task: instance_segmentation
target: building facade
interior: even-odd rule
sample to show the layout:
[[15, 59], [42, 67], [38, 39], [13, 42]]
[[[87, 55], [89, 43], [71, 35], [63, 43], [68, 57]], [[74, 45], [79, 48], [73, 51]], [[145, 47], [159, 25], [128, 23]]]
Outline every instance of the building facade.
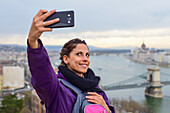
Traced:
[[4, 82], [3, 87], [7, 89], [11, 89], [20, 88], [24, 87], [24, 68], [17, 66], [3, 66], [3, 76], [4, 76], [3, 78]]

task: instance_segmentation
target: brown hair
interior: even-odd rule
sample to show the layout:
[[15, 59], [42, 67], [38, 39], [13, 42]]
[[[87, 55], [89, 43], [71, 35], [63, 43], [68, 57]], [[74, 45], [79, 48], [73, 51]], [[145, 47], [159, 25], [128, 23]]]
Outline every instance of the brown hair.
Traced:
[[60, 58], [59, 59], [61, 60], [61, 64], [59, 65], [65, 65], [64, 60], [63, 62], [63, 57], [64, 55], [69, 56], [71, 51], [75, 48], [77, 48], [75, 47], [79, 44], [84, 44], [88, 47], [85, 41], [78, 38], [74, 38], [76, 39], [73, 39], [64, 44], [63, 48], [61, 50], [60, 54]]

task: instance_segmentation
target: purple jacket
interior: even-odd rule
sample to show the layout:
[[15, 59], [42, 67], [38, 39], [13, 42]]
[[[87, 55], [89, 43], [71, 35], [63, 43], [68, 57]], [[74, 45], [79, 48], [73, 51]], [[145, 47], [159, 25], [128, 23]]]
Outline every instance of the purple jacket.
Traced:
[[[73, 106], [76, 100], [76, 94], [74, 93], [69, 89], [64, 86], [58, 79], [58, 78], [62, 78], [66, 80], [63, 75], [59, 72], [60, 73], [56, 74], [51, 65], [48, 54], [41, 41], [42, 40], [38, 40], [41, 46], [39, 48], [35, 49], [30, 48], [28, 44], [28, 46], [27, 50], [28, 56], [28, 61], [30, 69], [30, 71], [32, 75], [31, 81], [32, 85], [36, 91], [41, 100], [45, 103], [46, 107], [46, 109], [50, 109], [52, 113], [72, 113]], [[109, 102], [107, 97], [105, 93], [103, 92], [98, 94], [102, 95], [107, 104], [112, 112], [113, 113], [114, 113], [114, 107], [109, 105]], [[49, 113], [48, 110], [47, 113]]]

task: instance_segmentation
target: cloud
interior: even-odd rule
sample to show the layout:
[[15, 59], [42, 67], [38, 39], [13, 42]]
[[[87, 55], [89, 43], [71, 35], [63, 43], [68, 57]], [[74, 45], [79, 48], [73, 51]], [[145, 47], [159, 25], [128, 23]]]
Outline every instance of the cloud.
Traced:
[[0, 44], [13, 44], [26, 45], [26, 43], [27, 35], [21, 34], [0, 34]]
[[159, 27], [170, 27], [170, 20], [169, 22], [170, 15], [169, 10], [170, 12], [170, 1], [168, 0], [140, 0], [104, 0], [106, 1], [90, 0], [83, 1], [75, 0], [59, 0], [61, 1], [53, 0], [36, 0], [22, 1], [21, 0], [13, 1], [5, 0], [1, 2], [0, 7], [1, 12], [0, 31], [1, 34], [17, 34], [15, 33], [23, 34], [27, 33], [30, 26], [32, 20], [36, 13], [41, 9], [45, 9], [52, 10], [50, 9], [64, 10], [73, 9], [75, 12], [75, 16], [76, 20], [75, 21], [76, 25], [75, 28], [70, 30], [70, 32], [75, 32], [96, 31], [103, 31], [115, 29], [141, 29]]
[[88, 39], [89, 38], [128, 38], [132, 37], [137, 38], [142, 38], [159, 37], [170, 36], [170, 28], [154, 28], [152, 29], [134, 29], [128, 30], [124, 29], [124, 30], [117, 29], [105, 31], [90, 31], [78, 33], [77, 32], [65, 34], [56, 34], [58, 33], [45, 34], [44, 37], [53, 38], [57, 37], [62, 38], [67, 38], [80, 37]]
[[[99, 47], [112, 47], [131, 46], [140, 46], [143, 41], [150, 47], [165, 48], [170, 48], [169, 41], [170, 43], [170, 28], [155, 28], [151, 29], [136, 29], [126, 30], [128, 29], [120, 30], [116, 29], [104, 31], [97, 31], [93, 32], [93, 31], [82, 32], [62, 33], [56, 33], [59, 31], [54, 31], [51, 33], [44, 33], [41, 37], [44, 43], [44, 45], [62, 45], [69, 40], [75, 38], [80, 38], [86, 40], [89, 45], [91, 45]], [[27, 35], [21, 34], [1, 34], [0, 37], [0, 44], [15, 44], [26, 45], [26, 43]]]

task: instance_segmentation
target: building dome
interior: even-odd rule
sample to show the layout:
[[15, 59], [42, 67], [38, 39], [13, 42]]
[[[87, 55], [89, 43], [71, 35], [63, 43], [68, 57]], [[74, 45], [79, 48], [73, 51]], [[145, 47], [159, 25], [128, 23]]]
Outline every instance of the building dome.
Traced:
[[143, 44], [141, 46], [142, 49], [146, 49], [146, 46], [143, 41]]

